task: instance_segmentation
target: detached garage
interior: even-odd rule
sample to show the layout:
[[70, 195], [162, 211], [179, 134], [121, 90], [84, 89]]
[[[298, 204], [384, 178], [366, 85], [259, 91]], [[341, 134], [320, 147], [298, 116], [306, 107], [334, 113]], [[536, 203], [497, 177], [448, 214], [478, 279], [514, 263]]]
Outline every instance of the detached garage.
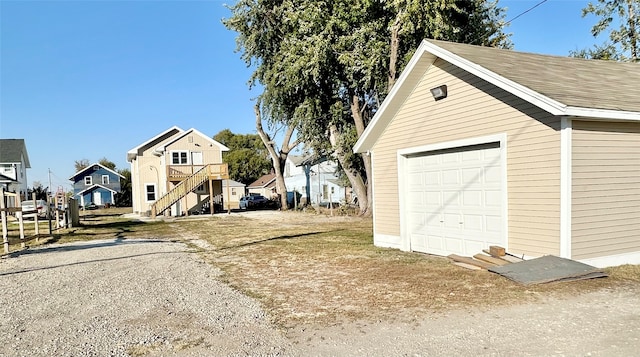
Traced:
[[640, 84], [640, 64], [589, 60], [541, 55], [425, 39], [420, 46], [353, 150], [371, 154], [373, 164], [374, 244], [381, 246], [440, 255], [474, 255], [491, 245], [502, 245], [512, 253], [532, 257], [551, 254], [582, 261], [599, 267], [640, 262]]

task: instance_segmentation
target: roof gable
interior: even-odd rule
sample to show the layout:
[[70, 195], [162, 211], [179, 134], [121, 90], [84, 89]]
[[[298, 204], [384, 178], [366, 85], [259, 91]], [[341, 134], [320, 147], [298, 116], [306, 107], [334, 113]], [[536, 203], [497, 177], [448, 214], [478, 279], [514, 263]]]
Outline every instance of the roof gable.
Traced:
[[168, 141], [164, 143], [155, 150], [158, 152], [163, 152], [167, 146], [172, 144], [188, 135], [193, 134], [197, 135], [203, 138], [210, 143], [219, 147], [221, 151], [229, 151], [229, 148], [210, 137], [207, 136], [194, 128], [184, 131], [173, 137]]
[[100, 189], [112, 192], [113, 193], [118, 193], [118, 192], [112, 189], [99, 184], [94, 184], [85, 189], [76, 193], [76, 196], [81, 196], [88, 192], [90, 192], [94, 190], [98, 190]]
[[22, 163], [23, 159], [24, 159], [26, 169], [27, 168], [31, 168], [26, 146], [24, 139], [0, 139], [0, 162], [5, 163]]
[[273, 173], [270, 174], [268, 174], [264, 175], [258, 179], [248, 186], [246, 187], [249, 188], [264, 188], [272, 186], [275, 182], [277, 176]]
[[94, 172], [94, 166], [98, 166], [103, 169], [121, 178], [125, 178], [123, 176], [117, 172], [110, 169], [98, 163], [94, 163], [90, 165], [77, 172], [68, 179], [73, 181], [77, 176], [78, 176], [90, 170]]
[[173, 126], [148, 140], [132, 149], [127, 152], [127, 161], [131, 162], [147, 148], [160, 143], [168, 138], [170, 138], [175, 135], [184, 132], [184, 130], [176, 126]]
[[364, 152], [370, 149], [430, 67], [438, 59], [442, 59], [554, 115], [578, 116], [606, 120], [640, 120], [640, 85], [640, 64], [591, 60], [526, 53], [494, 48], [432, 40], [424, 40], [416, 51], [360, 138], [354, 146], [354, 152]]

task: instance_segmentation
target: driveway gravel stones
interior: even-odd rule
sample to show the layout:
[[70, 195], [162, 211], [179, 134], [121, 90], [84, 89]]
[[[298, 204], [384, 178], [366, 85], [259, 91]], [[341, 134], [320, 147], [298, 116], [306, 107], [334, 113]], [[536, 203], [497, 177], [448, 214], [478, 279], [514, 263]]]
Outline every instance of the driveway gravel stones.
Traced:
[[193, 243], [187, 244], [165, 240], [114, 239], [64, 244], [54, 244], [16, 253], [0, 260], [0, 356], [638, 356], [640, 349], [640, 285], [634, 283], [563, 298], [542, 297], [538, 302], [518, 305], [447, 311], [442, 313], [399, 311], [395, 320], [339, 321], [329, 327], [302, 323], [286, 331], [274, 326], [256, 301], [231, 288], [222, 281], [220, 271], [202, 260]]

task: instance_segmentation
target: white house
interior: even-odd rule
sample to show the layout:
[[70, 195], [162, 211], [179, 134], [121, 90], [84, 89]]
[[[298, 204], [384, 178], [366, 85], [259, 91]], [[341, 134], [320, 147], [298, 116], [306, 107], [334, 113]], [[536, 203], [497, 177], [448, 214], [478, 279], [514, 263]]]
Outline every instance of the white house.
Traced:
[[300, 204], [308, 204], [326, 206], [330, 204], [337, 204], [345, 202], [350, 202], [350, 190], [340, 183], [336, 174], [338, 165], [335, 161], [322, 157], [318, 158], [313, 155], [301, 156], [293, 155], [289, 155], [285, 165], [285, 183], [289, 192], [296, 192], [301, 195]]

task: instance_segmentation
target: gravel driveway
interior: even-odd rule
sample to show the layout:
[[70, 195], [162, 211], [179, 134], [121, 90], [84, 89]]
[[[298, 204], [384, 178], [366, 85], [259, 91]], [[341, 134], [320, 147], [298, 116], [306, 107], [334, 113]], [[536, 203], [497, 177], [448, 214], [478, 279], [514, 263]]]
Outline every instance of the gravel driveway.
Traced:
[[182, 243], [154, 240], [118, 239], [45, 246], [0, 260], [0, 356], [389, 356], [638, 356], [640, 349], [640, 288], [637, 284], [581, 295], [564, 300], [548, 299], [540, 303], [504, 307], [482, 311], [452, 311], [445, 313], [410, 316], [411, 312], [403, 310], [395, 321], [349, 321], [331, 326], [299, 326], [289, 331], [282, 331], [270, 324], [269, 319], [256, 302], [221, 283], [218, 269], [202, 261], [198, 255]]

